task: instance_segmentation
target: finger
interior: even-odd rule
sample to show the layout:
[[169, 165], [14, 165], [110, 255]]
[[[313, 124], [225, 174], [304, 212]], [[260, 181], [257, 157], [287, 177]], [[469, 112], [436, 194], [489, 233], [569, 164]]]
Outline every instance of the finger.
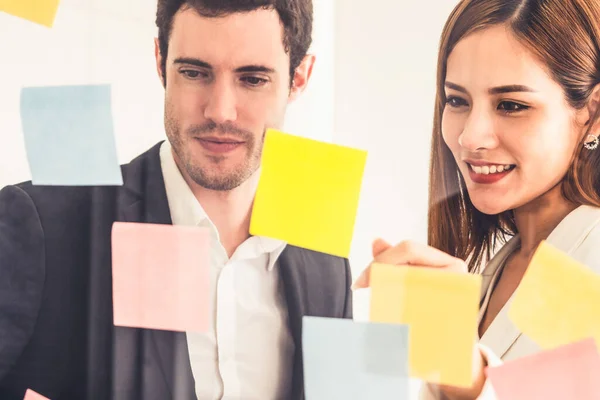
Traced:
[[[352, 290], [363, 289], [370, 287], [370, 280], [371, 272], [374, 264], [370, 264], [363, 272], [359, 277], [354, 283], [351, 288]], [[423, 265], [412, 265], [411, 268], [429, 268], [429, 266]]]
[[466, 272], [466, 267], [464, 261], [432, 247], [422, 244], [410, 241], [405, 241], [396, 246], [382, 252], [375, 258], [374, 262], [379, 263], [395, 265], [422, 265], [432, 267], [448, 268], [450, 270], [458, 272]]
[[[369, 287], [370, 266], [363, 271], [359, 277], [353, 284], [351, 288], [353, 290], [365, 288]], [[372, 247], [372, 252], [374, 258], [386, 250], [387, 250], [393, 246], [384, 240], [379, 238], [373, 242]]]
[[[454, 272], [467, 272], [467, 267], [464, 261], [432, 247], [414, 242], [410, 241], [403, 242], [396, 246], [392, 247], [381, 239], [377, 239], [373, 244], [374, 261], [365, 269], [352, 285], [352, 290], [367, 288], [370, 286], [370, 279], [371, 265], [375, 263], [394, 265], [408, 265], [416, 267], [425, 267], [442, 268]], [[377, 250], [383, 250], [384, 250], [375, 255]]]
[[370, 284], [370, 274], [371, 266], [368, 266], [355, 281], [351, 286], [351, 290], [355, 291], [353, 290], [368, 288]]
[[387, 250], [393, 246], [391, 245], [384, 240], [380, 238], [378, 238], [373, 242], [372, 247], [372, 254], [374, 259], [376, 257], [384, 251]]
[[458, 258], [454, 258], [454, 262], [451, 263], [446, 266], [445, 269], [452, 272], [465, 273], [469, 272], [468, 271], [468, 266], [464, 260]]

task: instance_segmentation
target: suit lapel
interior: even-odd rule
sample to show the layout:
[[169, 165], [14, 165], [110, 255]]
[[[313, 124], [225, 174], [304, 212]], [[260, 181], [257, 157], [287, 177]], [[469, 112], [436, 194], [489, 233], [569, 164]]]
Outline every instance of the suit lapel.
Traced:
[[[506, 303], [485, 332], [480, 342], [494, 351], [494, 353], [500, 357], [504, 356], [513, 343], [521, 336], [521, 333], [508, 317], [508, 311], [513, 297]], [[490, 296], [496, 281], [507, 258], [519, 246], [520, 240], [517, 235], [509, 240], [493, 258], [485, 269], [483, 274], [482, 289], [482, 303], [479, 316], [479, 323], [481, 323], [484, 313], [487, 308]]]
[[481, 298], [482, 302], [485, 298], [488, 290], [493, 283], [493, 281], [496, 276], [498, 269], [502, 267], [505, 260], [519, 245], [519, 237], [515, 236], [508, 241], [494, 256], [485, 267], [481, 274], [482, 275]]
[[[175, 399], [186, 399], [195, 398], [194, 389], [194, 382], [189, 359], [186, 335], [182, 332], [163, 331], [159, 330], [121, 328], [127, 331], [121, 332], [122, 336], [129, 335], [129, 340], [122, 338], [122, 343], [133, 342], [138, 344], [137, 349], [139, 361], [138, 368], [142, 365], [152, 365], [156, 368], [144, 368], [140, 378], [141, 398], [160, 398], [160, 393], [148, 393], [158, 384], [157, 380], [164, 381], [169, 397]], [[125, 179], [125, 185], [119, 199], [119, 220], [126, 222], [137, 222], [157, 224], [172, 224], [160, 160], [160, 143], [130, 164]], [[132, 335], [137, 336], [135, 340], [130, 339]]]
[[349, 289], [349, 278], [346, 274], [346, 260], [321, 253], [288, 245], [281, 255], [278, 262], [288, 311], [288, 322], [295, 347], [292, 376], [291, 400], [304, 400], [304, 382], [302, 344], [302, 316], [314, 316], [334, 318], [345, 318], [346, 299], [345, 295]]
[[306, 273], [304, 268], [297, 268], [298, 264], [302, 262], [303, 252], [296, 248], [288, 245], [279, 258], [279, 266], [287, 305], [289, 325], [291, 333], [295, 346], [292, 377], [291, 400], [304, 400], [303, 360], [302, 355], [302, 318], [306, 313], [307, 296], [306, 289]]
[[572, 254], [581, 244], [594, 227], [600, 223], [600, 209], [590, 206], [580, 206], [572, 212], [565, 218], [561, 222], [552, 232], [547, 239], [547, 242], [556, 248], [568, 254]]

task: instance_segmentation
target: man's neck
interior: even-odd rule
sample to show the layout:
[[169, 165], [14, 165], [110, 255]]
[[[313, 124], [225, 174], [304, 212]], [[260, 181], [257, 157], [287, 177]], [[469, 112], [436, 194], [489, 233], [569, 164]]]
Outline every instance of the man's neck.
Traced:
[[238, 187], [230, 191], [216, 191], [207, 189], [195, 184], [191, 185], [192, 192], [201, 205], [204, 210], [217, 229], [222, 244], [227, 252], [228, 256], [231, 257], [235, 251], [249, 236], [249, 230], [251, 213], [254, 199], [258, 183], [259, 173], [258, 170], [247, 180]]

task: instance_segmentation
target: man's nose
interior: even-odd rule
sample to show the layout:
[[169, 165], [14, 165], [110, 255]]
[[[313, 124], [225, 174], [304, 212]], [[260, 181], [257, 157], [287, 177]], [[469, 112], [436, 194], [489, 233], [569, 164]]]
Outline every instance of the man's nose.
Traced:
[[237, 109], [235, 88], [229, 83], [224, 80], [215, 80], [211, 86], [209, 93], [209, 95], [204, 112], [204, 117], [218, 124], [226, 124], [224, 123], [235, 121], [237, 117]]

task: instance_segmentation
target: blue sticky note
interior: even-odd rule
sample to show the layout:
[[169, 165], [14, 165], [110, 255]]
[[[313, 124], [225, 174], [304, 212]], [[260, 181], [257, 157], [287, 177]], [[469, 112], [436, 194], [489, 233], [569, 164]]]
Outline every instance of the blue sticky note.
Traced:
[[376, 399], [381, 400], [392, 399], [396, 400], [408, 398], [409, 381], [408, 362], [408, 326], [404, 325], [366, 322], [354, 322], [350, 320], [313, 317], [303, 317], [303, 337], [302, 338], [306, 400], [355, 399]]
[[117, 156], [111, 108], [111, 91], [109, 85], [91, 85], [85, 86], [34, 87], [23, 88], [21, 94], [21, 117], [27, 155], [34, 185], [82, 186], [99, 185], [123, 185], [122, 176]]

